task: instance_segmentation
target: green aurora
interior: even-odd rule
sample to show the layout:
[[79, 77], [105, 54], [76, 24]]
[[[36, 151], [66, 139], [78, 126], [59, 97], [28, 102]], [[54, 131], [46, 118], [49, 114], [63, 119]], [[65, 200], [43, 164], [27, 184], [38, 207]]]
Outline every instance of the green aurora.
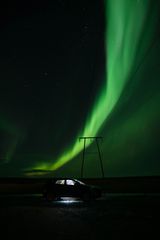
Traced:
[[[141, 65], [145, 63], [147, 56], [152, 51], [151, 47], [153, 43], [156, 27], [157, 16], [155, 6], [151, 12], [150, 5], [151, 1], [147, 0], [131, 0], [109, 0], [105, 2], [106, 26], [105, 34], [106, 70], [106, 74], [104, 84], [101, 91], [98, 95], [97, 99], [92, 110], [88, 116], [84, 127], [75, 138], [75, 143], [66, 149], [58, 159], [51, 164], [45, 163], [39, 164], [33, 168], [36, 170], [56, 170], [77, 156], [83, 149], [83, 144], [77, 140], [79, 136], [95, 136], [101, 133], [105, 134], [105, 148], [103, 145], [103, 152], [109, 152], [107, 146], [111, 149], [111, 144], [113, 152], [114, 152], [113, 148], [118, 149], [117, 154], [122, 151], [123, 152], [126, 147], [123, 139], [139, 139], [141, 131], [137, 130], [139, 122], [143, 122], [144, 134], [147, 130], [146, 123], [151, 120], [147, 119], [153, 115], [154, 119], [157, 117], [156, 110], [155, 103], [159, 102], [159, 97], [155, 95], [155, 100], [149, 100], [149, 102], [155, 110], [152, 112], [146, 107], [141, 106], [142, 110], [137, 109], [136, 113], [133, 112], [134, 118], [128, 117], [127, 123], [117, 123], [116, 131], [115, 129], [111, 135], [111, 130], [105, 128], [105, 123], [107, 127], [108, 120], [118, 107], [118, 105], [124, 98], [124, 102], [129, 102], [135, 93], [137, 86], [141, 84], [140, 80], [138, 75], [142, 67]], [[136, 146], [137, 151], [142, 146], [138, 144], [139, 140], [137, 142]], [[115, 160], [119, 158], [112, 153]], [[114, 139], [116, 136], [116, 143], [113, 144]], [[111, 164], [116, 164], [114, 160]], [[133, 145], [128, 147], [132, 149]], [[128, 94], [124, 94], [127, 90]], [[90, 142], [87, 142], [89, 147]], [[147, 144], [144, 145], [147, 149]]]
[[[59, 156], [48, 154], [39, 153], [39, 155], [27, 154], [25, 161], [24, 168], [20, 163], [21, 169], [16, 170], [16, 162], [14, 171], [21, 171], [16, 175], [35, 176], [44, 175], [48, 176], [53, 175], [72, 175], [76, 177], [80, 175], [83, 146], [83, 141], [79, 141], [79, 137], [84, 136], [90, 137], [95, 136], [102, 136], [103, 140], [101, 144], [101, 148], [104, 167], [105, 172], [105, 176], [160, 175], [159, 152], [159, 130], [160, 110], [159, 106], [160, 102], [160, 70], [159, 66], [160, 60], [160, 54], [159, 11], [160, 7], [158, 1], [146, 0], [107, 0], [104, 2], [105, 24], [104, 34], [105, 72], [103, 77], [103, 83], [94, 100], [91, 107], [84, 120], [83, 119], [72, 140], [66, 141], [64, 149], [61, 149]], [[1, 114], [0, 119], [0, 129], [8, 135], [10, 140], [3, 143], [4, 148], [1, 153], [4, 157], [4, 161], [1, 165], [5, 164], [6, 167], [10, 165], [14, 166], [14, 160], [25, 156], [21, 152], [16, 157], [16, 152], [25, 141], [30, 123], [28, 119], [27, 128], [15, 121], [11, 121], [9, 114], [7, 118]], [[88, 155], [85, 164], [85, 176], [90, 177], [100, 177], [101, 175], [99, 164], [94, 155]], [[95, 143], [87, 141], [88, 151], [95, 148]], [[64, 127], [68, 128], [67, 119]], [[69, 112], [67, 114], [74, 114], [74, 112]], [[9, 174], [12, 174], [12, 166]], [[54, 136], [58, 136], [58, 132]], [[29, 160], [27, 164], [27, 157]]]

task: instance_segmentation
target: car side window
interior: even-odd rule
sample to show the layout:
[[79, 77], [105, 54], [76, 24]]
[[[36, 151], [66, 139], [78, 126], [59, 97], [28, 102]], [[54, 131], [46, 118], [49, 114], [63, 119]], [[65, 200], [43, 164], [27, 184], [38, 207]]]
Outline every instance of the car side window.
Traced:
[[75, 185], [75, 181], [69, 179], [67, 180], [66, 181], [66, 185]]
[[65, 180], [58, 180], [54, 183], [57, 184], [65, 185], [63, 184], [65, 184]]

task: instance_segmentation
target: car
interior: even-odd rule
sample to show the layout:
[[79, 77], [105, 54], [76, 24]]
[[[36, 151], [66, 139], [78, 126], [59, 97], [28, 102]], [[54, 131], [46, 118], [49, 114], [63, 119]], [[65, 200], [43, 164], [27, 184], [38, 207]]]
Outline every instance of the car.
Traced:
[[68, 178], [57, 178], [55, 179], [49, 179], [46, 183], [44, 187], [43, 193], [43, 197], [48, 201], [51, 201], [63, 198], [63, 197], [67, 197], [78, 198], [84, 201], [88, 201], [96, 199], [101, 197], [102, 196], [102, 192], [101, 189], [95, 186], [90, 185], [83, 183], [83, 182], [76, 179]]

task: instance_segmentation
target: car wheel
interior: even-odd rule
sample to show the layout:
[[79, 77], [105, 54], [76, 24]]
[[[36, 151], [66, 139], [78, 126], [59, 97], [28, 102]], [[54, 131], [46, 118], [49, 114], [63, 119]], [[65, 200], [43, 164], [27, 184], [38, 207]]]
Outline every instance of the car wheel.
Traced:
[[54, 195], [51, 193], [47, 193], [46, 197], [47, 201], [53, 201], [54, 199]]
[[84, 192], [82, 199], [84, 200], [82, 201], [89, 202], [91, 200], [91, 196], [90, 193], [86, 192], [85, 194]]

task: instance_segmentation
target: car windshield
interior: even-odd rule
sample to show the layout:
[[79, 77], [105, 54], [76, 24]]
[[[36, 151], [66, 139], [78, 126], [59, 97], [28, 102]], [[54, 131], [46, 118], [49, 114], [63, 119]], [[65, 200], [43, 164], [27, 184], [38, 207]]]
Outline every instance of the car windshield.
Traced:
[[82, 185], [85, 185], [85, 183], [81, 182], [83, 181], [77, 180], [75, 181]]

